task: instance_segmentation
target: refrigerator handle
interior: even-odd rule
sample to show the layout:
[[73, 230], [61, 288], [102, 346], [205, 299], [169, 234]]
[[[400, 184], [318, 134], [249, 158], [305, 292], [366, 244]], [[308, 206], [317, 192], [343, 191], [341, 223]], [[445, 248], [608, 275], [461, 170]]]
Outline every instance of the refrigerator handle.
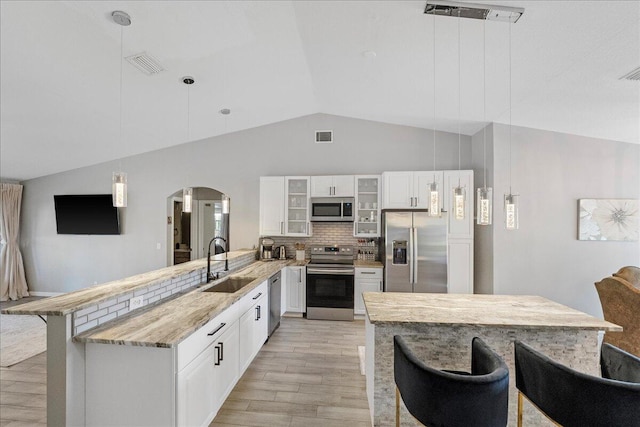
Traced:
[[414, 272], [413, 275], [413, 283], [416, 284], [418, 283], [418, 237], [417, 228], [414, 227], [412, 230], [413, 234], [413, 246], [412, 251], [414, 256], [413, 257]]
[[415, 283], [414, 280], [414, 245], [413, 240], [414, 232], [414, 228], [412, 227], [413, 228], [409, 228], [409, 254], [408, 252], [409, 264], [410, 272], [409, 283], [411, 284]]

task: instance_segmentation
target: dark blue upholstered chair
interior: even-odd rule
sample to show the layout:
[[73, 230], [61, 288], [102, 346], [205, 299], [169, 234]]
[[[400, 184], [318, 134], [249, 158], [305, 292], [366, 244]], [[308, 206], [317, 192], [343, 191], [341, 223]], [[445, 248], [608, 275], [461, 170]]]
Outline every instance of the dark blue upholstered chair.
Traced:
[[640, 383], [640, 358], [615, 346], [603, 342], [601, 350], [601, 377], [625, 382]]
[[394, 336], [394, 373], [396, 385], [396, 426], [399, 426], [400, 395], [408, 410], [422, 424], [430, 426], [453, 427], [503, 427], [507, 425], [508, 411], [508, 393], [509, 375], [508, 368], [502, 359], [479, 338], [472, 338], [472, 349], [471, 373], [437, 370], [426, 365], [414, 356], [401, 336]]
[[640, 384], [593, 376], [573, 370], [551, 359], [519, 341], [515, 341], [516, 386], [518, 390], [518, 427], [522, 426], [522, 414], [523, 396], [529, 400], [552, 421], [565, 427], [593, 427], [597, 426], [608, 427], [618, 426], [633, 427], [640, 427]]

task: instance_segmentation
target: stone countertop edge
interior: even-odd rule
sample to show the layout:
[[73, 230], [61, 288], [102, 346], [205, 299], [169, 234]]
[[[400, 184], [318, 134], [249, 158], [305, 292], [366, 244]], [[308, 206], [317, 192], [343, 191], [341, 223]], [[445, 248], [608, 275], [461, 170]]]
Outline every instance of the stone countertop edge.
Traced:
[[[204, 258], [166, 267], [98, 285], [92, 286], [56, 296], [30, 302], [1, 310], [2, 314], [42, 315], [61, 316], [67, 315], [84, 308], [137, 290], [199, 269], [206, 268], [206, 257]], [[242, 249], [228, 252], [228, 259], [232, 260], [256, 251], [252, 249]], [[219, 254], [211, 257], [214, 263], [224, 262], [224, 254]]]
[[524, 295], [449, 294], [410, 294], [386, 292], [364, 292], [363, 297], [368, 320], [371, 324], [384, 325], [420, 324], [438, 326], [472, 326], [492, 328], [524, 329], [528, 328], [547, 329], [574, 329], [606, 331], [623, 331], [620, 326], [594, 317], [585, 313], [540, 296]]
[[234, 277], [248, 276], [257, 278], [252, 282], [234, 293], [224, 293], [202, 292], [225, 278], [189, 292], [172, 300], [149, 307], [140, 311], [97, 327], [78, 335], [73, 338], [74, 342], [94, 343], [169, 348], [175, 347], [186, 338], [252, 291], [276, 272], [287, 266], [296, 266], [297, 260], [279, 260], [266, 262], [258, 261], [229, 276]]
[[382, 263], [383, 262], [378, 261], [360, 260], [354, 260], [354, 267], [359, 268], [382, 268], [384, 267]]

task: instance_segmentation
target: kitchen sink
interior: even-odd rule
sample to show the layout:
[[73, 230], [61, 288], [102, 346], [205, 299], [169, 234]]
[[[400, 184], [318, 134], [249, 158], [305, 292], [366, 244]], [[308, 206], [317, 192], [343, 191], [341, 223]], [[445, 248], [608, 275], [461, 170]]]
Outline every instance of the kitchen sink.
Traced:
[[214, 292], [233, 293], [241, 289], [257, 279], [253, 277], [230, 277], [211, 287], [204, 290], [203, 292]]

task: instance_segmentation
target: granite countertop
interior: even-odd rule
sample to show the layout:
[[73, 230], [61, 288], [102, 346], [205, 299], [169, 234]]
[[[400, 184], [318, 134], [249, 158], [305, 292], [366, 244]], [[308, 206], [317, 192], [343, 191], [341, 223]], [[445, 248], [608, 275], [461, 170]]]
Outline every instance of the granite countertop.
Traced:
[[356, 267], [377, 268], [383, 268], [383, 266], [382, 262], [378, 261], [362, 260], [354, 260], [354, 266]]
[[369, 321], [374, 324], [420, 323], [438, 325], [468, 325], [502, 327], [530, 327], [554, 329], [561, 328], [570, 328], [610, 331], [622, 331], [621, 327], [612, 323], [601, 320], [579, 311], [539, 296], [501, 295], [417, 293], [371, 292], [364, 292], [363, 297]]
[[74, 341], [83, 342], [158, 347], [174, 347], [213, 318], [249, 293], [272, 275], [286, 266], [295, 265], [296, 260], [268, 261], [269, 262], [258, 261], [230, 276], [231, 277], [256, 277], [253, 282], [234, 293], [203, 292], [204, 289], [214, 286], [226, 278], [215, 281], [208, 285], [171, 300], [134, 312], [130, 315], [90, 330], [74, 337]]
[[[1, 312], [5, 314], [20, 314], [60, 316], [70, 314], [86, 307], [148, 286], [202, 268], [206, 268], [207, 263], [205, 258], [187, 262], [132, 276], [127, 278], [85, 288], [57, 296], [43, 299], [3, 309]], [[228, 260], [256, 251], [247, 249], [228, 252]], [[212, 262], [224, 262], [224, 254], [219, 254], [211, 257]]]

